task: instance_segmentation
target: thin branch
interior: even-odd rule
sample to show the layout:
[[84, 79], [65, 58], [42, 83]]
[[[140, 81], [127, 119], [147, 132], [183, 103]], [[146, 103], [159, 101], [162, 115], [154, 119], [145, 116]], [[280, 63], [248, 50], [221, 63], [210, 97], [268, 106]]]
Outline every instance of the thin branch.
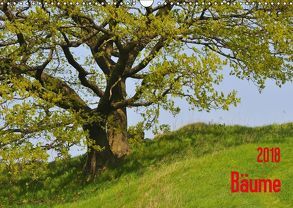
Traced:
[[156, 55], [156, 53], [160, 51], [161, 47], [162, 49], [164, 45], [164, 40], [165, 39], [161, 38], [152, 49], [151, 51], [139, 64], [128, 71], [122, 76], [126, 77], [130, 77], [137, 73], [146, 67], [153, 59]]
[[[79, 79], [82, 85], [90, 89], [97, 95], [100, 97], [101, 97], [105, 94], [104, 93], [94, 82], [88, 80], [86, 77], [86, 76], [90, 74], [75, 60], [71, 52], [70, 51], [69, 47], [65, 46], [61, 46], [65, 55], [66, 58], [70, 64], [72, 66], [78, 71], [79, 75]], [[67, 39], [65, 35], [63, 36]]]

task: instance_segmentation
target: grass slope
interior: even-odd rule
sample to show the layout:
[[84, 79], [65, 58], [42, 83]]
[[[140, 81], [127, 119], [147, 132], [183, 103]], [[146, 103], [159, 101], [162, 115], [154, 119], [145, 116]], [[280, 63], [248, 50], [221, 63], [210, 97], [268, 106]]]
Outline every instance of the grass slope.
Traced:
[[[293, 149], [293, 142], [279, 145], [282, 150], [284, 160], [279, 164], [272, 164], [264, 165], [255, 163], [257, 145], [249, 144], [211, 154], [198, 158], [193, 157], [170, 164], [166, 164], [159, 167], [150, 169], [141, 177], [124, 176], [115, 184], [107, 189], [98, 191], [97, 195], [84, 200], [56, 207], [84, 208], [99, 207], [107, 208], [118, 207], [134, 208], [139, 207], [167, 207], [192, 207], [247, 207], [251, 208], [272, 207], [293, 207], [293, 166], [292, 168], [293, 159], [292, 155]], [[277, 194], [261, 193], [254, 194], [230, 193], [229, 178], [231, 170], [238, 170], [248, 174], [254, 178], [279, 178], [283, 181], [282, 192]], [[261, 146], [271, 146], [271, 144], [262, 143]]]
[[[0, 190], [0, 208], [2, 201], [2, 206], [27, 207], [103, 207], [151, 207], [243, 207], [251, 208], [256, 207], [293, 207], [293, 124], [273, 125], [255, 128], [236, 126], [210, 125], [199, 123], [183, 127], [177, 131], [158, 137], [153, 140], [133, 145], [133, 152], [119, 168], [105, 171], [99, 175], [94, 183], [86, 184], [80, 182], [81, 176], [79, 170], [82, 163], [82, 158], [76, 158], [64, 164], [53, 163], [47, 175], [40, 181], [29, 183], [29, 187], [24, 188], [24, 184], [28, 184], [27, 180], [23, 180], [11, 187], [6, 184]], [[230, 193], [229, 177], [232, 170], [250, 174], [250, 178], [280, 178], [282, 182], [282, 191], [278, 193], [257, 193], [253, 194], [241, 193]], [[262, 164], [256, 162], [257, 150], [258, 146], [267, 147], [281, 147], [282, 162]]]

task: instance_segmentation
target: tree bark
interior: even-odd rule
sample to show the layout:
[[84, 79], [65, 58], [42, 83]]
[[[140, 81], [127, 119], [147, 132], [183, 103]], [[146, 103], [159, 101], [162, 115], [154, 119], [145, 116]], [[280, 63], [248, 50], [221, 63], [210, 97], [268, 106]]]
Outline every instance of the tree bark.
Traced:
[[88, 176], [93, 177], [96, 175], [98, 169], [103, 169], [107, 166], [112, 165], [115, 163], [115, 156], [111, 150], [107, 137], [106, 128], [105, 124], [104, 126], [100, 124], [96, 123], [90, 125], [88, 125], [83, 128], [88, 131], [89, 131], [89, 136], [93, 143], [94, 141], [94, 145], [99, 146], [100, 150], [98, 150], [91, 145], [88, 146], [87, 159], [86, 163], [85, 164], [84, 171]]
[[127, 137], [127, 118], [126, 109], [118, 109], [112, 112], [111, 112], [109, 116], [108, 115], [107, 126], [107, 133], [110, 146], [113, 153], [117, 158], [121, 158], [129, 154], [130, 150]]
[[[129, 154], [130, 150], [128, 143], [127, 134], [127, 115], [126, 108], [122, 108], [124, 109], [119, 109], [113, 110], [108, 114], [107, 123], [107, 133], [110, 146], [112, 151], [117, 158], [121, 158], [124, 156]], [[111, 92], [112, 96], [111, 97], [111, 101], [115, 101], [113, 102], [124, 100], [126, 96], [126, 89], [125, 80], [121, 79], [113, 88]]]
[[[98, 145], [103, 150], [96, 150], [91, 144], [88, 148], [87, 159], [84, 170], [90, 177], [95, 176], [97, 169], [101, 169], [107, 166], [111, 166], [116, 165], [119, 159], [128, 154], [129, 154], [130, 150], [127, 139], [127, 119], [126, 108], [122, 109], [114, 109], [109, 106], [111, 105], [100, 105], [102, 106], [98, 109], [101, 120], [84, 126], [84, 130], [88, 130], [90, 139], [94, 142], [94, 145]], [[110, 101], [118, 101], [125, 98], [126, 94], [125, 85], [125, 80], [120, 80], [113, 88], [111, 91]]]

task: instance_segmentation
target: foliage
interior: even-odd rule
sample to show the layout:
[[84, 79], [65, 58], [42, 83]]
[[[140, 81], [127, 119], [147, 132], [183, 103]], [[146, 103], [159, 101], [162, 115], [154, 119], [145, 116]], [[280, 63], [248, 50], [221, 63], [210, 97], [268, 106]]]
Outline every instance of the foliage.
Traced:
[[[157, 6], [147, 9], [138, 5], [134, 7], [116, 2], [102, 0], [95, 4], [83, 4], [78, 0], [64, 0], [52, 5], [50, 1], [44, 0], [35, 5], [15, 4], [4, 3], [0, 5], [0, 131], [0, 146], [1, 168], [11, 168], [15, 174], [24, 169], [36, 168], [40, 166], [38, 162], [45, 161], [48, 156], [48, 150], [54, 150], [62, 158], [68, 158], [68, 149], [74, 145], [91, 145], [97, 148], [89, 136], [86, 127], [107, 117], [109, 113], [118, 109], [138, 108], [143, 116], [145, 128], [150, 128], [157, 125], [160, 110], [167, 110], [175, 114], [181, 110], [174, 103], [175, 98], [185, 99], [192, 109], [209, 110], [216, 108], [228, 109], [230, 105], [236, 105], [239, 101], [235, 91], [224, 93], [217, 88], [223, 79], [223, 70], [229, 70], [230, 74], [243, 79], [252, 80], [261, 90], [265, 85], [267, 78], [274, 79], [279, 86], [292, 79], [292, 10], [290, 6], [274, 4], [241, 4], [237, 1], [229, 6], [218, 4], [213, 0], [209, 1], [211, 5], [202, 4], [200, 0], [198, 6], [187, 4], [175, 5], [171, 0], [165, 5]], [[39, 161], [33, 166], [33, 161]], [[128, 88], [134, 85], [135, 89]]]
[[142, 122], [140, 122], [135, 125], [136, 126], [131, 126], [129, 127], [127, 133], [128, 131], [128, 139], [130, 144], [142, 143], [145, 138], [144, 133], [144, 127]]

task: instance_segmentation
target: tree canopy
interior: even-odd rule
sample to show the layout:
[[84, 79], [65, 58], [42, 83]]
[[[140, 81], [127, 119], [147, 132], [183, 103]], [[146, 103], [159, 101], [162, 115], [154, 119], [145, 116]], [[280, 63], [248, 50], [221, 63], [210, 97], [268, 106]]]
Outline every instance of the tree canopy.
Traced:
[[138, 108], [145, 119], [144, 123], [146, 128], [150, 128], [157, 120], [161, 109], [167, 110], [175, 114], [180, 110], [173, 100], [177, 98], [185, 99], [192, 109], [209, 110], [217, 108], [226, 109], [239, 102], [235, 90], [228, 93], [221, 92], [217, 87], [223, 79], [224, 70], [229, 71], [230, 75], [253, 81], [260, 89], [264, 88], [266, 79], [273, 79], [279, 87], [292, 79], [292, 9], [289, 4], [261, 1], [247, 4], [241, 1], [230, 1], [224, 4], [219, 0], [188, 2], [171, 0], [161, 4], [146, 8], [139, 4], [131, 5], [119, 0], [115, 1], [100, 0], [94, 1], [67, 0], [53, 1], [29, 1], [6, 2], [0, 3], [0, 168], [8, 168], [12, 176], [27, 170], [40, 169], [48, 157], [48, 150], [54, 150], [62, 159], [69, 156], [68, 150], [74, 145], [86, 145], [88, 149], [88, 163], [90, 173], [95, 173], [95, 169], [104, 161], [113, 156], [119, 158], [129, 153], [127, 138], [127, 108]]

